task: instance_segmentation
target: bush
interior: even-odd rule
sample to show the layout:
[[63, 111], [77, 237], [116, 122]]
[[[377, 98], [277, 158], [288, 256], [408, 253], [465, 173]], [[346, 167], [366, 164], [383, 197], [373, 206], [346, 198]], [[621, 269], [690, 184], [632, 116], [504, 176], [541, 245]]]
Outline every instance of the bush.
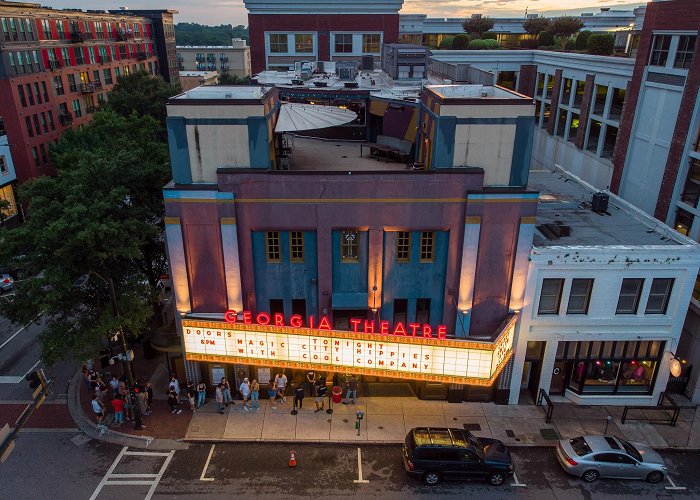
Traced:
[[592, 32], [588, 30], [585, 30], [580, 32], [576, 38], [575, 47], [576, 50], [587, 50], [587, 42], [588, 38], [592, 35]]
[[470, 37], [465, 34], [459, 34], [454, 37], [452, 47], [455, 50], [463, 50], [469, 48], [470, 42]]
[[520, 44], [521, 48], [530, 49], [534, 49], [538, 48], [538, 43], [537, 39], [533, 39], [529, 38], [528, 39], [524, 39], [520, 41]]
[[575, 42], [573, 38], [571, 38], [567, 40], [565, 44], [565, 50], [574, 50], [575, 46]]
[[491, 50], [500, 48], [498, 42], [495, 40], [488, 40], [478, 39], [476, 40], [472, 40], [469, 45], [469, 50]]
[[486, 40], [497, 40], [497, 34], [492, 32], [486, 32], [481, 35], [481, 39]]
[[588, 53], [596, 55], [612, 55], [614, 50], [614, 36], [609, 34], [593, 34], [587, 38], [587, 49]]
[[542, 31], [537, 37], [538, 46], [552, 46], [555, 44], [554, 35], [547, 31]]
[[449, 50], [453, 49], [453, 47], [454, 37], [448, 37], [443, 39], [439, 45], [439, 49]]

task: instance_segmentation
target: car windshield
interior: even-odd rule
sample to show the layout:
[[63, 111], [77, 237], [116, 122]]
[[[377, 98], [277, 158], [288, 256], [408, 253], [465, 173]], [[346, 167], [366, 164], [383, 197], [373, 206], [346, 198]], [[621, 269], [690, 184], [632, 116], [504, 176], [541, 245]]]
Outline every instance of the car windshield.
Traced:
[[643, 462], [643, 458], [639, 452], [632, 444], [628, 442], [618, 438], [618, 439], [623, 446], [623, 449], [624, 447], [626, 453], [640, 462]]
[[591, 449], [589, 445], [585, 440], [585, 438], [581, 436], [570, 440], [569, 442], [575, 452], [579, 456], [583, 456], [591, 453]]

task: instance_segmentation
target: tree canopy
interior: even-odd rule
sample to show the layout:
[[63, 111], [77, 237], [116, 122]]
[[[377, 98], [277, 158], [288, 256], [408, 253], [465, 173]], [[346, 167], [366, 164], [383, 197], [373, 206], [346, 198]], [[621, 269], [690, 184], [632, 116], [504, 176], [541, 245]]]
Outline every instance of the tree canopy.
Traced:
[[150, 116], [156, 119], [164, 128], [167, 119], [166, 105], [168, 98], [181, 92], [180, 84], [168, 84], [161, 78], [152, 76], [144, 71], [139, 71], [129, 75], [119, 76], [117, 83], [109, 93], [106, 108], [124, 116], [129, 116], [135, 112], [138, 117]]
[[549, 30], [551, 24], [549, 19], [541, 17], [527, 19], [523, 23], [523, 27], [526, 32], [534, 37], [536, 37], [540, 32]]
[[228, 24], [229, 25], [210, 26], [184, 22], [175, 24], [175, 33], [178, 45], [185, 46], [230, 46], [232, 38], [241, 38], [249, 41], [248, 28], [242, 25], [235, 26]]
[[251, 77], [247, 76], [242, 77], [228, 73], [224, 73], [218, 76], [218, 85], [250, 85]]
[[452, 45], [452, 49], [457, 50], [463, 50], [469, 48], [470, 39], [468, 35], [464, 34], [458, 34], [453, 38]]
[[562, 48], [565, 48], [566, 43], [571, 36], [576, 33], [584, 27], [584, 24], [579, 17], [565, 16], [564, 16], [553, 19], [550, 30], [554, 35], [559, 37], [560, 43]]
[[464, 31], [471, 36], [473, 34], [480, 36], [484, 33], [492, 29], [495, 24], [495, 20], [491, 18], [487, 17], [470, 17], [465, 20], [462, 24]]

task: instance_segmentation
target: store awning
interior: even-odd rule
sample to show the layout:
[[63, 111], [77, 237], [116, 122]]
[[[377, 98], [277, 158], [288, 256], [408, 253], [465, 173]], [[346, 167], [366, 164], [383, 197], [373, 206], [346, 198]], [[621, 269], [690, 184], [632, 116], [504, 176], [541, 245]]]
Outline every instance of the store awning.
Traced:
[[343, 125], [351, 122], [356, 119], [357, 114], [350, 110], [332, 106], [325, 106], [297, 103], [282, 103], [275, 128], [275, 132], [289, 132], [320, 129]]

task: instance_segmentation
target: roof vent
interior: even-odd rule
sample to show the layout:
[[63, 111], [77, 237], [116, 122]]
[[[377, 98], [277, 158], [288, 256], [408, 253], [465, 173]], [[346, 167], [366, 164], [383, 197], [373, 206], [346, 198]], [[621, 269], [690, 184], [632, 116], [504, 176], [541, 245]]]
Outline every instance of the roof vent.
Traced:
[[563, 237], [567, 237], [571, 235], [571, 230], [570, 226], [561, 224], [554, 224], [549, 223], [545, 224], [536, 226], [539, 231], [549, 240], [557, 240]]
[[597, 213], [601, 215], [607, 213], [609, 201], [609, 195], [603, 192], [595, 192], [592, 197], [591, 207], [592, 211]]

